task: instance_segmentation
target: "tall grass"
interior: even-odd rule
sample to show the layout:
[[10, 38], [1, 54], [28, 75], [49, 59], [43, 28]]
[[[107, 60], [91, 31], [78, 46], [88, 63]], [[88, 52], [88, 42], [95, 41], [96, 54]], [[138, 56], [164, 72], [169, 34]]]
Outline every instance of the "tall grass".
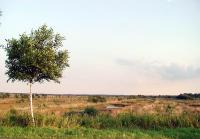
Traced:
[[[109, 115], [100, 115], [96, 117], [90, 118], [92, 117], [85, 117], [81, 119], [81, 123], [85, 123], [80, 125], [83, 126], [101, 129], [106, 128], [134, 128], [151, 129], [170, 128], [179, 128], [188, 127], [199, 128], [200, 126], [200, 116], [198, 115], [192, 114], [188, 115], [185, 114], [177, 116], [178, 115], [152, 115], [148, 114], [142, 115], [137, 115], [129, 113], [125, 114], [122, 114], [118, 115], [115, 117], [113, 117]], [[87, 125], [85, 124], [88, 123]]]
[[[198, 114], [184, 113], [180, 115], [174, 115], [170, 114], [166, 115], [167, 114], [161, 115], [149, 114], [139, 115], [130, 113], [120, 114], [114, 117], [108, 114], [104, 114], [100, 113], [100, 114], [91, 115], [85, 114], [79, 115], [81, 114], [76, 114], [60, 116], [53, 115], [55, 114], [47, 115], [35, 114], [35, 118], [36, 126], [39, 127], [52, 127], [63, 128], [86, 127], [100, 129], [112, 128], [112, 129], [116, 128], [120, 129], [121, 128], [126, 128], [130, 129], [134, 128], [147, 129], [151, 129], [174, 128], [184, 128], [189, 127], [196, 128], [200, 128], [200, 115]], [[5, 126], [18, 126], [25, 127], [32, 126], [31, 123], [31, 118], [29, 114], [25, 113], [19, 113], [14, 110], [11, 110], [11, 111], [7, 113], [2, 117], [0, 117], [0, 125]]]

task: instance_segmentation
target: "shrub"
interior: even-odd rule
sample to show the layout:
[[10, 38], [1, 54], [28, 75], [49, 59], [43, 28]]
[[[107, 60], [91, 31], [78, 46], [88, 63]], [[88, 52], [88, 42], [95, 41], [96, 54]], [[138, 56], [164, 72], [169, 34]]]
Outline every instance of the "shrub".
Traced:
[[102, 96], [88, 96], [88, 100], [86, 101], [94, 103], [102, 102], [106, 102], [106, 98]]
[[8, 126], [15, 126], [28, 127], [26, 126], [30, 125], [30, 116], [26, 113], [20, 114], [19, 115], [15, 109], [11, 109], [6, 115], [4, 119], [3, 120], [2, 124]]
[[85, 108], [85, 109], [83, 113], [89, 116], [96, 116], [98, 114], [98, 110], [93, 107], [89, 107]]

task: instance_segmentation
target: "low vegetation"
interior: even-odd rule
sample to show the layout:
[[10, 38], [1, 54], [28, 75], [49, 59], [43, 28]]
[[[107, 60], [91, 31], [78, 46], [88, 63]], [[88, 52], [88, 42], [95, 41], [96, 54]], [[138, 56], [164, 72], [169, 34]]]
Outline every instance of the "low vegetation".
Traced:
[[102, 96], [88, 96], [88, 102], [98, 103], [99, 102], [106, 102], [106, 98]]
[[200, 102], [198, 98], [194, 99], [164, 98], [144, 98], [144, 96], [101, 96], [107, 101], [103, 102], [96, 102], [87, 101], [92, 97], [96, 98], [96, 96], [74, 96], [44, 95], [34, 95], [34, 104], [36, 112], [35, 115], [35, 126], [31, 121], [31, 117], [29, 113], [28, 102], [28, 98], [26, 94], [10, 94], [9, 96], [4, 94], [5, 97], [0, 98], [0, 138], [8, 137], [11, 138], [42, 138], [46, 137], [63, 138], [81, 138], [94, 139], [92, 138], [120, 139], [134, 138], [141, 139], [188, 139], [186, 138], [195, 139], [200, 139]]
[[[86, 108], [82, 114], [78, 114], [74, 113], [75, 114], [61, 116], [59, 117], [54, 114], [48, 115], [48, 116], [40, 114], [36, 114], [35, 118], [36, 126], [39, 127], [49, 127], [66, 128], [83, 127], [99, 129], [122, 129], [120, 128], [126, 129], [124, 128], [130, 129], [134, 128], [147, 129], [153, 129], [176, 128], [200, 128], [200, 114], [191, 114], [185, 113], [181, 115], [175, 115], [167, 114], [169, 115], [164, 114], [156, 115], [152, 114], [138, 115], [130, 113], [126, 113], [115, 115], [117, 116], [112, 116], [108, 114], [98, 113], [98, 111], [94, 108]], [[30, 121], [31, 117], [26, 113], [19, 113], [15, 110], [11, 110], [11, 111], [7, 113], [2, 117], [0, 119], [0, 124], [3, 126], [18, 126], [25, 127], [32, 126], [32, 123]]]
[[10, 96], [10, 94], [8, 93], [0, 93], [0, 98], [4, 99], [5, 98], [9, 98]]
[[200, 129], [189, 128], [173, 129], [163, 129], [158, 131], [156, 130], [145, 130], [133, 129], [129, 130], [123, 129], [118, 130], [114, 129], [108, 129], [100, 130], [89, 128], [73, 128], [67, 129], [53, 128], [29, 127], [24, 128], [20, 127], [15, 127], [11, 128], [7, 127], [0, 127], [0, 138], [9, 138], [22, 139], [20, 138], [27, 139], [42, 139], [46, 138], [61, 139], [109, 139], [199, 139], [200, 135]]
[[187, 93], [183, 93], [185, 94], [181, 94], [175, 97], [178, 99], [189, 100], [197, 99], [200, 99], [200, 94], [195, 94]]
[[83, 113], [84, 114], [88, 115], [89, 116], [97, 116], [98, 112], [98, 110], [93, 107], [89, 107], [85, 108], [85, 109]]

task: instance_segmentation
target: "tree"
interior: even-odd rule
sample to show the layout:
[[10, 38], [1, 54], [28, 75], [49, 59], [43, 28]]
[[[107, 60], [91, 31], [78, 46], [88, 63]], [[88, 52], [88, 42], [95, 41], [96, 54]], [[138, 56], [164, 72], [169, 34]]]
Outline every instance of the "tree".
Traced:
[[52, 28], [48, 28], [45, 24], [36, 30], [32, 30], [30, 34], [23, 33], [18, 39], [14, 39], [14, 38], [7, 40], [7, 45], [5, 48], [7, 55], [6, 66], [7, 70], [6, 73], [9, 77], [8, 81], [20, 81], [29, 83], [30, 89], [30, 108], [32, 119], [33, 124], [35, 125], [32, 103], [32, 93], [31, 88], [32, 84], [37, 82], [41, 83], [46, 80], [47, 81], [54, 81], [59, 83], [59, 78], [62, 77], [62, 71], [67, 67], [69, 67], [68, 62], [69, 57], [67, 50], [61, 50], [63, 38], [60, 34], [55, 34]]

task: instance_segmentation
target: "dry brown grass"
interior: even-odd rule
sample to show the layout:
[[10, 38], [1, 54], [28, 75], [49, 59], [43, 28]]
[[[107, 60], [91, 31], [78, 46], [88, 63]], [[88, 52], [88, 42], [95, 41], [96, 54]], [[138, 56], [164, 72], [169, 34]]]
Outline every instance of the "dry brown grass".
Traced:
[[[95, 103], [87, 102], [88, 96], [48, 96], [46, 97], [34, 98], [33, 103], [35, 112], [40, 113], [47, 114], [54, 113], [57, 115], [61, 115], [65, 113], [65, 112], [76, 111], [80, 111], [89, 106], [92, 106], [99, 110], [103, 112], [108, 112], [113, 114], [113, 115], [124, 112], [131, 112], [139, 114], [146, 113], [161, 113], [170, 112], [175, 114], [179, 114], [184, 112], [191, 113], [200, 113], [200, 100], [184, 100], [168, 99], [164, 99], [158, 98], [154, 99], [142, 98], [128, 99], [125, 97], [119, 99], [119, 97], [109, 96], [106, 97], [107, 102]], [[8, 111], [12, 108], [22, 112], [28, 112], [29, 110], [29, 102], [28, 98], [15, 98], [14, 95], [9, 98], [0, 98], [0, 114], [6, 113]], [[126, 106], [121, 108], [115, 109], [106, 109], [106, 107], [111, 104], [122, 104]]]

